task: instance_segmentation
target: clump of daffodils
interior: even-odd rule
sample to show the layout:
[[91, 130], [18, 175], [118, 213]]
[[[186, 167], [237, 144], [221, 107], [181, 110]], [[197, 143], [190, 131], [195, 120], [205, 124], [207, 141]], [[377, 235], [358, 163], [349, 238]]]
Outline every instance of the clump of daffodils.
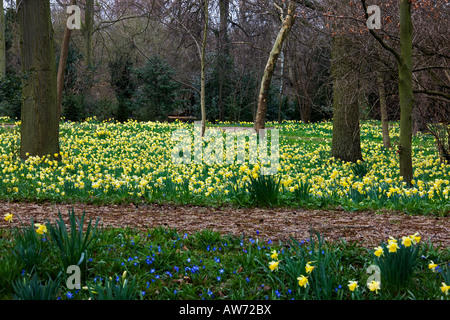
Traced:
[[[413, 276], [414, 270], [418, 263], [418, 256], [421, 238], [417, 232], [411, 235], [404, 236], [398, 239], [391, 237], [384, 243], [374, 248], [375, 261], [380, 270], [383, 281], [388, 289], [396, 290], [400, 290], [406, 286]], [[370, 284], [369, 289], [376, 292], [378, 291], [377, 284], [372, 281]]]

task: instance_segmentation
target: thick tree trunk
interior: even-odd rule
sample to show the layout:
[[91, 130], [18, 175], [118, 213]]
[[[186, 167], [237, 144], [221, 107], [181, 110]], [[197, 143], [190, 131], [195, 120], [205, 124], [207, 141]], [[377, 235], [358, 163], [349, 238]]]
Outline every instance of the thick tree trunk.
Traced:
[[388, 115], [386, 101], [386, 97], [384, 83], [383, 78], [381, 72], [377, 72], [377, 82], [379, 94], [380, 108], [381, 115], [382, 129], [383, 144], [385, 148], [391, 148], [391, 144], [390, 139], [389, 130]]
[[[58, 66], [57, 79], [57, 97], [58, 115], [58, 119], [61, 119], [62, 107], [62, 99], [64, 86], [64, 82], [66, 67], [70, 41], [71, 35], [72, 30], [66, 27], [64, 32], [63, 37], [61, 48], [60, 57]], [[72, 0], [70, 5], [75, 5], [77, 1], [76, 0]]]
[[413, 177], [412, 156], [412, 113], [414, 102], [414, 97], [412, 83], [412, 31], [411, 8], [411, 2], [407, 0], [400, 0], [400, 47], [401, 51], [399, 64], [399, 84], [400, 120], [399, 158], [400, 170], [400, 175], [407, 184], [410, 185]]
[[38, 1], [34, 0], [22, 0], [18, 9], [18, 16], [20, 28], [20, 43], [22, 72], [27, 76], [23, 81], [21, 128], [20, 157], [25, 160], [29, 156], [44, 156], [48, 155], [53, 158], [60, 159], [59, 136], [59, 123], [56, 96], [56, 69], [50, 11], [50, 4], [49, 0]]
[[2, 78], [6, 73], [6, 55], [5, 36], [5, 18], [4, 14], [3, 1], [0, 1], [0, 78]]
[[284, 20], [281, 28], [278, 34], [268, 59], [261, 82], [258, 100], [257, 110], [256, 114], [254, 127], [257, 133], [261, 129], [265, 129], [265, 121], [267, 110], [267, 104], [268, 92], [273, 74], [275, 66], [282, 49], [285, 40], [295, 21], [295, 10], [297, 5], [296, 1], [290, 1], [288, 7], [288, 12]]
[[354, 162], [358, 160], [362, 160], [362, 156], [360, 142], [360, 126], [359, 121], [360, 119], [357, 93], [350, 88], [356, 88], [356, 80], [352, 76], [352, 63], [345, 57], [346, 53], [346, 40], [344, 36], [336, 36], [333, 40], [332, 65], [331, 69], [333, 81], [333, 125], [332, 146], [331, 150], [332, 156], [343, 161]]

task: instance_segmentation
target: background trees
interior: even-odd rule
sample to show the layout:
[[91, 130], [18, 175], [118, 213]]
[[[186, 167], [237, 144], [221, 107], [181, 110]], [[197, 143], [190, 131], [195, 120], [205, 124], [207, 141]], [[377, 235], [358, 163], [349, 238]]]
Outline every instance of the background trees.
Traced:
[[[333, 155], [352, 162], [360, 158], [358, 124], [360, 120], [373, 119], [383, 120], [384, 145], [402, 149], [400, 156], [408, 153], [409, 137], [420, 130], [434, 132], [443, 160], [448, 152], [448, 137], [445, 133], [449, 121], [450, 77], [448, 48], [450, 43], [448, 32], [449, 4], [444, 0], [429, 1], [410, 0], [411, 23], [408, 28], [411, 60], [407, 67], [410, 79], [414, 103], [409, 89], [407, 126], [413, 129], [405, 142], [389, 136], [388, 120], [400, 120], [404, 95], [398, 81], [403, 68], [398, 64], [402, 43], [400, 8], [402, 1], [371, 1], [381, 7], [381, 29], [369, 31], [366, 26], [365, 0], [293, 1], [271, 0], [204, 0], [193, 1], [175, 0], [78, 0], [83, 22], [81, 30], [72, 30], [69, 42], [66, 33], [66, 6], [74, 0], [52, 0], [50, 6], [56, 64], [64, 68], [64, 82], [60, 81], [61, 115], [68, 120], [79, 120], [93, 115], [103, 119], [113, 118], [123, 121], [129, 118], [144, 120], [165, 120], [169, 114], [188, 115], [199, 119], [203, 116], [210, 121], [255, 121], [262, 128], [267, 121], [298, 120], [305, 122], [335, 119]], [[19, 23], [15, 0], [4, 1], [5, 32], [3, 37], [6, 50], [0, 50], [0, 63], [4, 52], [6, 69], [0, 87], [0, 113], [21, 118], [17, 101], [23, 91], [20, 84], [22, 63], [20, 55]], [[257, 108], [261, 84], [270, 54], [282, 24], [289, 17], [295, 20], [272, 62], [271, 79], [263, 83], [266, 107], [258, 116]]]

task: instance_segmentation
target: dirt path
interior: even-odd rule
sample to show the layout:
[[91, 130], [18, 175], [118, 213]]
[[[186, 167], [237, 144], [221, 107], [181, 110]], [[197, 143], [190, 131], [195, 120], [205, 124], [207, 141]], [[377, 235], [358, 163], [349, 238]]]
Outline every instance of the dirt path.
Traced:
[[80, 204], [71, 205], [59, 204], [12, 203], [0, 202], [0, 228], [7, 228], [11, 226], [3, 218], [4, 214], [11, 213], [15, 216], [12, 225], [19, 225], [19, 220], [28, 223], [32, 217], [35, 222], [43, 223], [48, 219], [53, 222], [58, 216], [58, 209], [66, 219], [68, 210], [73, 207], [76, 213], [80, 215], [85, 211], [87, 217], [95, 219], [100, 216], [100, 222], [103, 226], [136, 228], [143, 231], [160, 226], [168, 228], [176, 228], [179, 233], [186, 233], [190, 234], [205, 229], [214, 230], [226, 234], [242, 235], [262, 240], [283, 241], [288, 241], [291, 236], [300, 241], [308, 238], [310, 227], [320, 232], [328, 242], [344, 239], [348, 242], [359, 242], [362, 246], [370, 247], [391, 236], [396, 237], [413, 234], [419, 232], [423, 241], [430, 241], [437, 246], [448, 247], [450, 243], [450, 217], [420, 216], [411, 216], [404, 214], [364, 212], [356, 212], [290, 209], [268, 209], [248, 208], [242, 209], [226, 208], [221, 209], [193, 206], [157, 205], [116, 205], [104, 206]]

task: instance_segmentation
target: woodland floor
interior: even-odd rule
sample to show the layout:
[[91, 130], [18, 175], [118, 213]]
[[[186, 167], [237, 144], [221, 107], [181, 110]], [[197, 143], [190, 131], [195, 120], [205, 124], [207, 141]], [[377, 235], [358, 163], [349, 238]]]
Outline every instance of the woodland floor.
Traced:
[[342, 210], [311, 210], [292, 208], [263, 209], [257, 208], [235, 208], [229, 207], [215, 208], [195, 206], [186, 206], [165, 204], [135, 205], [104, 205], [32, 203], [6, 202], [0, 202], [0, 217], [11, 212], [14, 216], [12, 224], [1, 219], [0, 228], [5, 228], [22, 223], [29, 224], [32, 218], [35, 223], [54, 222], [58, 217], [59, 210], [66, 221], [68, 211], [73, 207], [78, 217], [85, 211], [87, 220], [100, 218], [99, 223], [105, 227], [114, 227], [138, 229], [144, 231], [160, 226], [177, 230], [181, 234], [186, 233], [190, 234], [206, 229], [217, 231], [223, 234], [230, 234], [248, 237], [262, 241], [271, 240], [287, 243], [291, 237], [299, 241], [308, 239], [310, 228], [319, 231], [327, 242], [338, 241], [343, 238], [348, 242], [356, 242], [368, 248], [387, 240], [390, 236], [397, 237], [419, 233], [424, 242], [430, 241], [436, 246], [447, 249], [450, 244], [450, 217], [424, 216], [413, 216], [401, 213], [370, 211], [349, 212]]

